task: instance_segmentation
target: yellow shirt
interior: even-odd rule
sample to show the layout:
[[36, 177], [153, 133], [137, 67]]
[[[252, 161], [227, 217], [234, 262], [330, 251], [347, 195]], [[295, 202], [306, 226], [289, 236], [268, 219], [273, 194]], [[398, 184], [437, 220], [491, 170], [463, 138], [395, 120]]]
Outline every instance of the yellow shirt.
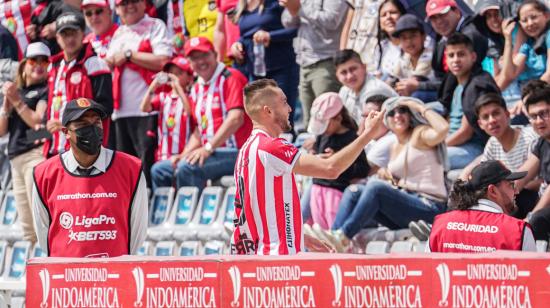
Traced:
[[189, 38], [200, 36], [206, 37], [211, 41], [213, 41], [214, 28], [216, 23], [218, 10], [216, 6], [215, 0], [186, 0], [183, 4], [183, 14], [185, 25]]

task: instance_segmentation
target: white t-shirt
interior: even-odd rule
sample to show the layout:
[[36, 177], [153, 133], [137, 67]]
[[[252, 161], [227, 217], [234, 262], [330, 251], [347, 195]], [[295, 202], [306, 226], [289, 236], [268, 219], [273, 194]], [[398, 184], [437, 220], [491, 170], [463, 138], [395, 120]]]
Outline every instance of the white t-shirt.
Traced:
[[[144, 40], [150, 43], [153, 55], [172, 56], [172, 46], [170, 40], [168, 39], [166, 26], [161, 20], [144, 15], [146, 16], [134, 25], [121, 25], [114, 34], [107, 53], [107, 57], [111, 56], [118, 52], [123, 52], [127, 50], [137, 51], [140, 45]], [[139, 108], [142, 99], [146, 93], [148, 85], [137, 71], [125, 67], [122, 73], [120, 84], [121, 88], [119, 109], [114, 111], [112, 119], [137, 116], [146, 116], [148, 113], [141, 112]]]
[[367, 98], [374, 92], [377, 94], [382, 94], [389, 97], [397, 96], [398, 95], [389, 85], [382, 81], [373, 77], [367, 76], [364, 84], [360, 92], [357, 94], [351, 89], [345, 86], [342, 86], [339, 92], [339, 95], [343, 102], [346, 108], [350, 114], [358, 124], [361, 122], [362, 107], [365, 103]]
[[396, 136], [393, 133], [389, 132], [387, 134], [377, 140], [373, 142], [369, 142], [365, 150], [367, 154], [367, 160], [369, 164], [373, 164], [381, 168], [386, 168], [390, 160], [392, 146], [397, 140]]

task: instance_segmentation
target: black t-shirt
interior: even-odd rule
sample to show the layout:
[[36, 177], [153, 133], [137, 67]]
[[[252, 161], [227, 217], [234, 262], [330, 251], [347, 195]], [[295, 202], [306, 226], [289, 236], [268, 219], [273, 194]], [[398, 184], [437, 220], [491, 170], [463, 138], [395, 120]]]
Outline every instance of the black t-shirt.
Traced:
[[539, 171], [539, 175], [546, 183], [550, 183], [550, 142], [540, 136], [537, 141], [533, 146], [532, 153], [539, 159], [540, 163]]
[[[32, 149], [42, 145], [36, 145], [32, 142], [28, 142], [26, 131], [30, 128], [20, 117], [15, 110], [13, 110], [8, 122], [9, 139], [8, 146], [8, 157], [11, 159], [16, 156], [24, 153]], [[40, 101], [47, 103], [48, 99], [48, 88], [46, 83], [43, 83], [30, 86], [20, 90], [20, 96], [29, 109], [35, 110], [38, 103]]]
[[[363, 151], [349, 168], [344, 171], [338, 178], [333, 180], [327, 179], [322, 179], [314, 178], [312, 182], [319, 185], [338, 189], [338, 190], [343, 191], [351, 184], [351, 180], [358, 178], [365, 178], [368, 174], [369, 170], [369, 166], [367, 161], [365, 152]], [[318, 136], [315, 144], [313, 148], [318, 153], [325, 153], [325, 149], [330, 148], [335, 152], [337, 152], [354, 141], [357, 137], [357, 132], [349, 130], [342, 134], [337, 134], [330, 136]]]

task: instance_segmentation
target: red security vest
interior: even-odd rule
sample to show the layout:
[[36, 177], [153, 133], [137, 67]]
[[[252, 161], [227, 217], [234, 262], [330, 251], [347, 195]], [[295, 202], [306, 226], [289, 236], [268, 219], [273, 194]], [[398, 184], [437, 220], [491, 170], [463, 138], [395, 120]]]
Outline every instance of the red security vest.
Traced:
[[141, 162], [136, 158], [121, 152], [113, 152], [113, 157], [105, 173], [89, 176], [73, 175], [66, 170], [59, 154], [36, 166], [34, 172], [34, 179], [41, 199], [50, 217], [50, 224], [48, 232], [48, 248], [49, 256], [56, 257], [114, 257], [130, 253], [130, 221], [131, 207], [141, 172]]
[[502, 213], [495, 213], [477, 210], [454, 210], [435, 217], [429, 241], [430, 248], [432, 252], [489, 252], [495, 250], [522, 250], [522, 242], [524, 229], [531, 227], [525, 222]]

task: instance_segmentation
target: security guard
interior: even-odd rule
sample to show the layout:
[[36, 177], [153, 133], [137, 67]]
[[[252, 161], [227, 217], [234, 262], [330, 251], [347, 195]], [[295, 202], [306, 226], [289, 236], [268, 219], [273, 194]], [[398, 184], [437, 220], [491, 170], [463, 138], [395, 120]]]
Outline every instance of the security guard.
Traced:
[[62, 132], [70, 143], [70, 150], [53, 157], [35, 167], [32, 204], [39, 245], [52, 257], [112, 257], [135, 253], [146, 236], [148, 209], [146, 183], [141, 167], [141, 161], [124, 153], [112, 151], [101, 146], [103, 139], [102, 120], [107, 116], [102, 106], [89, 99], [81, 98], [70, 101], [66, 106], [62, 120]]

